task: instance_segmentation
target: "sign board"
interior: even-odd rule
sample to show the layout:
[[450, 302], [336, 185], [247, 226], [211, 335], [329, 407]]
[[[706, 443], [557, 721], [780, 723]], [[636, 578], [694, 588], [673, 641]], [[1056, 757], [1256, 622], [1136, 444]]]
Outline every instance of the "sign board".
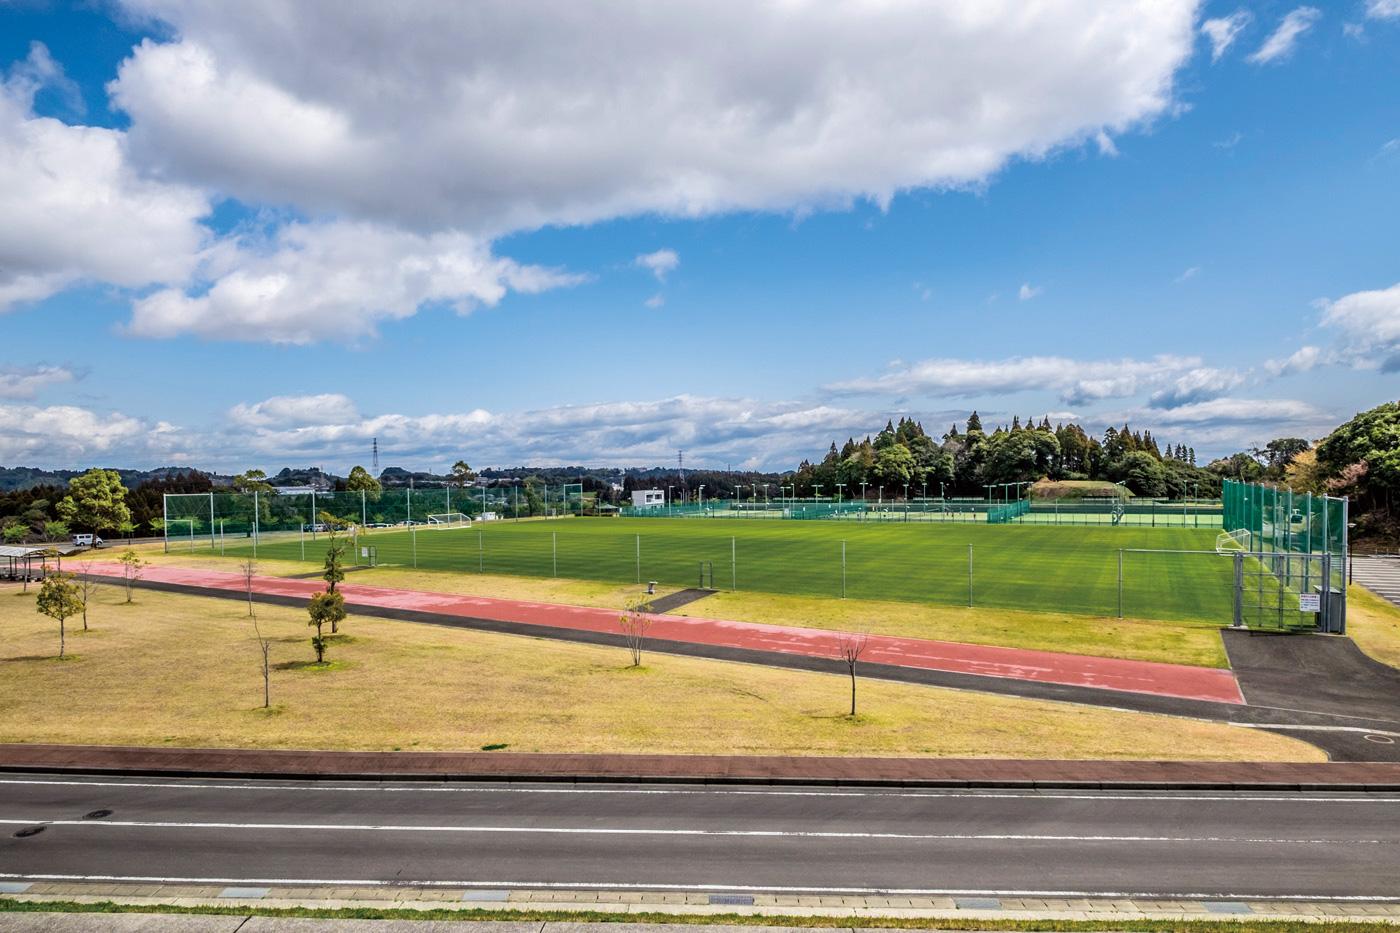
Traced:
[[366, 558], [369, 556], [369, 547], [360, 547], [360, 556]]
[[1300, 602], [1299, 611], [1307, 613], [1316, 613], [1321, 611], [1320, 601], [1321, 602], [1320, 594], [1300, 594], [1299, 598]]

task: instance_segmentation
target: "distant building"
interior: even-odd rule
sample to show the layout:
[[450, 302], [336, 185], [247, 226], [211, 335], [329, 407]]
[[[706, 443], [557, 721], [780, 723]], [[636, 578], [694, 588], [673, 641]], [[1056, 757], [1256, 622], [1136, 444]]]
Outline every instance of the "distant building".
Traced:
[[632, 508], [637, 509], [655, 508], [666, 507], [665, 491], [653, 489], [651, 490], [633, 490], [632, 495]]

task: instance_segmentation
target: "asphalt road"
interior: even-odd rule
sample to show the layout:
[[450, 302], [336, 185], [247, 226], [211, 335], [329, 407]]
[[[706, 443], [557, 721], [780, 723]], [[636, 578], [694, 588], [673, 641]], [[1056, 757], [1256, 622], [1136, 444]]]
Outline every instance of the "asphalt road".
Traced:
[[127, 779], [0, 775], [0, 880], [128, 880], [236, 884], [435, 884], [492, 889], [591, 888], [722, 892], [927, 893], [997, 896], [1106, 895], [1223, 897], [1400, 898], [1400, 795], [1326, 794], [851, 790], [814, 788], [749, 789], [645, 786], [570, 787]]

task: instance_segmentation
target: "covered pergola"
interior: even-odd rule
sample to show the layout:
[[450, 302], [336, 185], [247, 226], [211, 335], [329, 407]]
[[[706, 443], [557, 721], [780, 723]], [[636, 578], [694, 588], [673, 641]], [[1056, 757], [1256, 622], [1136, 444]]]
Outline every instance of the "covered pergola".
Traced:
[[17, 580], [41, 580], [49, 570], [49, 561], [53, 561], [56, 569], [61, 569], [61, 558], [73, 552], [74, 548], [67, 545], [40, 544], [36, 545], [8, 545], [0, 546], [0, 579]]

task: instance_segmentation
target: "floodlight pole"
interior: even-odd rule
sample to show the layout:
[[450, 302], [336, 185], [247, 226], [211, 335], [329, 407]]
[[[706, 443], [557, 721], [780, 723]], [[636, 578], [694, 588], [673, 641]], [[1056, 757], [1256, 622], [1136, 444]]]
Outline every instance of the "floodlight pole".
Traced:
[[846, 555], [846, 540], [842, 538], [841, 545], [841, 599], [846, 598], [846, 572], [847, 568]]
[[210, 525], [211, 545], [211, 552], [215, 546], [215, 535], [214, 528], [215, 518], [214, 495], [212, 489], [209, 494]]
[[169, 494], [163, 494], [163, 513], [162, 518], [163, 524], [164, 552], [169, 554], [169, 531], [168, 502]]
[[844, 483], [837, 483], [836, 486], [838, 490], [838, 505], [843, 501], [843, 491]]
[[260, 512], [258, 491], [255, 488], [254, 493], [253, 539], [253, 556], [256, 560], [259, 535], [259, 512]]

